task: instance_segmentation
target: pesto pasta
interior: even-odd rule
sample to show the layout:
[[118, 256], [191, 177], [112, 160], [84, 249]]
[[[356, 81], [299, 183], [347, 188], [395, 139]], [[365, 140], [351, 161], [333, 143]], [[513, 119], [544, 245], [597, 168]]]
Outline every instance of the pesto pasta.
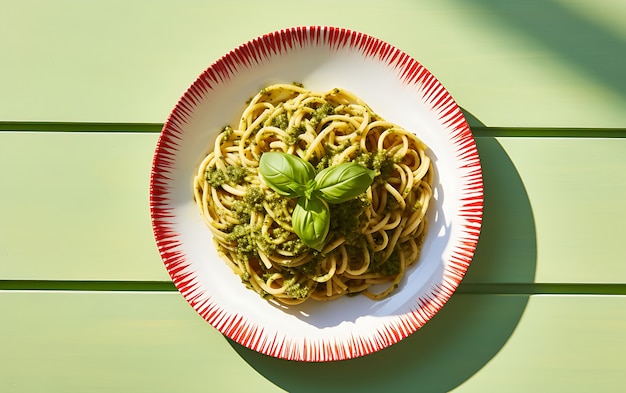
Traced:
[[[346, 295], [361, 294], [376, 300], [386, 298], [398, 286], [407, 268], [417, 262], [427, 230], [426, 214], [432, 195], [433, 170], [426, 146], [415, 134], [381, 118], [360, 99], [350, 92], [338, 88], [325, 92], [313, 92], [296, 83], [270, 85], [263, 89], [248, 102], [238, 124], [224, 128], [197, 169], [193, 182], [195, 202], [207, 226], [210, 230], [219, 253], [245, 285], [265, 297], [286, 304], [298, 304], [308, 299], [329, 300]], [[298, 198], [281, 195], [270, 188], [259, 172], [260, 157], [267, 152], [281, 152], [294, 155], [311, 164], [316, 172], [347, 162], [354, 162], [375, 172], [373, 183], [362, 193], [342, 203], [325, 203], [331, 217], [328, 232], [319, 251], [306, 245], [293, 230], [292, 217]]]

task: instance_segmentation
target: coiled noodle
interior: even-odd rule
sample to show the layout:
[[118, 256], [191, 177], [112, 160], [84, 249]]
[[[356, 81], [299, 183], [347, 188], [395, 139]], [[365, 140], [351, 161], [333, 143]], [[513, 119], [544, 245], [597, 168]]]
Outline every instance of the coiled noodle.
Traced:
[[[380, 118], [360, 99], [350, 92], [338, 88], [318, 94], [297, 84], [276, 84], [264, 88], [249, 101], [237, 125], [225, 127], [198, 168], [193, 182], [195, 202], [213, 237], [219, 253], [245, 285], [267, 298], [286, 304], [298, 304], [308, 299], [327, 300], [358, 293], [377, 300], [385, 298], [398, 286], [407, 268], [418, 261], [427, 226], [426, 214], [432, 195], [433, 168], [426, 146], [415, 134]], [[365, 193], [350, 201], [330, 206], [331, 224], [322, 252], [315, 251], [303, 244], [291, 228], [291, 214], [297, 200], [278, 195], [266, 185], [257, 171], [261, 154], [269, 151], [281, 151], [298, 156], [312, 163], [317, 171], [347, 161], [354, 161], [376, 171], [376, 177]]]

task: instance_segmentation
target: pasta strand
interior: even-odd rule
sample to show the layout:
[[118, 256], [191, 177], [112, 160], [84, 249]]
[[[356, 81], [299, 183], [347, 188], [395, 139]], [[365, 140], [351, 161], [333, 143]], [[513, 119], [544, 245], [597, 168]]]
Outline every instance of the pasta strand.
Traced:
[[[274, 84], [261, 89], [244, 108], [236, 127], [226, 126], [218, 136], [197, 168], [193, 182], [193, 194], [198, 210], [211, 233], [219, 254], [247, 287], [267, 298], [286, 305], [300, 304], [308, 299], [323, 301], [360, 293], [376, 301], [387, 297], [398, 287], [407, 268], [418, 261], [427, 226], [426, 216], [433, 193], [433, 164], [427, 153], [427, 146], [413, 133], [379, 116], [353, 93], [337, 88], [324, 92], [314, 92], [296, 84]], [[376, 172], [374, 182], [364, 193], [353, 200], [330, 206], [331, 227], [321, 252], [308, 248], [294, 233], [290, 218], [298, 200], [279, 195], [266, 185], [258, 171], [260, 157], [267, 151], [281, 151], [298, 156], [310, 162], [317, 171], [346, 162], [355, 162]]]

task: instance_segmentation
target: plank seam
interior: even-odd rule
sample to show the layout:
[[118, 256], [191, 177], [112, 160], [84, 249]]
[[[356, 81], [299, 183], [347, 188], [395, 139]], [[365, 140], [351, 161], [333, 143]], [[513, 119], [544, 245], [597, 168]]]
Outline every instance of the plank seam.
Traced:
[[[462, 283], [455, 293], [468, 294], [524, 295], [626, 295], [626, 283], [496, 283], [486, 283], [482, 284], [470, 283]], [[96, 291], [113, 292], [118, 291], [141, 292], [173, 292], [178, 291], [171, 281], [133, 281], [111, 280], [0, 280], [0, 291]]]
[[[96, 122], [92, 123], [82, 122], [22, 122], [0, 121], [0, 132], [77, 132], [100, 133], [159, 133], [163, 127], [163, 123], [112, 123]], [[471, 126], [472, 133], [476, 138], [487, 137], [558, 138], [572, 137], [583, 138], [626, 138], [626, 128], [591, 128], [545, 127], [503, 127]]]

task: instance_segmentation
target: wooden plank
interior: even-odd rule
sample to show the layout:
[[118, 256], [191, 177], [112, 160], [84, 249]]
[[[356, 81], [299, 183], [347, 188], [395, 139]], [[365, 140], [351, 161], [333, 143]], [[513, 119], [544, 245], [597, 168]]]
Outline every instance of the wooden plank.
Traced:
[[206, 392], [217, 386], [222, 391], [251, 391], [266, 392], [275, 391], [272, 384], [256, 373], [233, 351], [227, 340], [198, 316], [177, 293], [130, 294], [126, 293], [6, 292], [0, 294], [0, 309], [3, 314], [3, 322], [0, 326], [0, 346], [4, 355], [0, 361], [0, 392], [41, 392], [78, 393], [94, 391], [103, 392]]
[[152, 235], [149, 211], [149, 182], [151, 159], [156, 144], [157, 134], [147, 134], [31, 133], [1, 133], [0, 138], [0, 177], [2, 192], [0, 198], [0, 247], [1, 253], [0, 276], [4, 279], [84, 279], [157, 280], [169, 278], [162, 264]]
[[626, 278], [626, 251], [622, 245], [622, 236], [626, 231], [626, 210], [622, 206], [626, 196], [626, 182], [616, 180], [622, 178], [626, 170], [626, 139], [510, 138], [478, 138], [477, 142], [484, 174], [485, 192], [485, 206], [482, 232], [475, 258], [466, 278], [466, 282], [612, 283], [624, 283]]
[[[148, 187], [151, 159], [158, 135], [147, 133], [44, 133], [0, 132], [0, 176], [3, 191], [0, 195], [0, 247], [3, 262], [0, 266], [0, 279], [53, 280], [168, 280], [153, 240], [148, 207]], [[508, 138], [478, 138], [477, 142], [484, 170], [485, 196], [484, 225], [475, 259], [465, 279], [469, 283], [626, 283], [626, 253], [619, 239], [625, 231], [626, 211], [621, 205], [626, 196], [626, 182], [615, 182], [626, 170], [626, 139]]]
[[499, 138], [499, 142], [519, 173], [530, 201], [536, 229], [537, 260], [536, 281], [545, 282], [623, 282], [626, 277], [626, 250], [623, 246], [623, 235], [626, 231], [626, 210], [623, 206], [626, 195], [626, 145], [625, 140], [606, 139], [590, 140], [542, 139], [538, 140]]
[[475, 392], [496, 391], [519, 392], [558, 392], [622, 392], [626, 382], [626, 339], [623, 334], [626, 328], [626, 296], [550, 296], [540, 295], [531, 297], [521, 319], [514, 332], [498, 353], [485, 367], [462, 384], [455, 392]]
[[320, 0], [305, 12], [295, 12], [288, 1], [277, 2], [270, 7], [252, 0], [220, 2], [174, 1], [116, 1], [80, 3], [70, 0], [47, 1], [3, 1], [0, 21], [0, 63], [4, 69], [0, 76], [0, 119], [42, 121], [163, 122], [181, 94], [205, 67], [233, 48], [258, 35], [287, 26], [314, 24], [341, 26], [374, 35], [400, 48], [424, 64], [440, 79], [462, 106], [488, 126], [578, 127], [625, 127], [626, 85], [622, 74], [626, 64], [626, 53], [623, 49], [623, 2], [613, 0], [564, 2], [529, 1], [512, 4], [481, 0], [466, 2], [446, 2], [390, 0], [383, 3], [363, 3], [358, 0], [335, 1]]
[[230, 342], [197, 316], [177, 293], [37, 292], [0, 292], [0, 310], [4, 320], [0, 327], [0, 346], [5, 354], [0, 361], [0, 390], [10, 392], [106, 392], [129, 391], [170, 392], [240, 391], [271, 392], [291, 391], [317, 392], [322, 382], [326, 389], [334, 391], [415, 391], [432, 392], [453, 391], [462, 393], [492, 391], [525, 392], [532, 391], [621, 392], [626, 381], [626, 339], [623, 333], [626, 328], [626, 296], [530, 296], [456, 295], [423, 329], [396, 345], [369, 356], [348, 361], [324, 364], [297, 363], [267, 357]]

